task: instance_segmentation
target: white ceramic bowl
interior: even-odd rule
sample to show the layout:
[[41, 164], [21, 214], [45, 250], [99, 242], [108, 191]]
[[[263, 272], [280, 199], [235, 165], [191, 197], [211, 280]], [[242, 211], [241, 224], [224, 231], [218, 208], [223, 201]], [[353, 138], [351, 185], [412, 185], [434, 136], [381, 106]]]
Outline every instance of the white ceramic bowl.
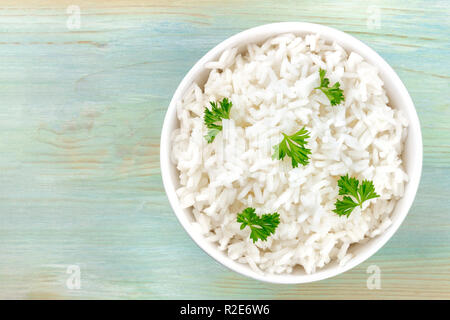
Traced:
[[[356, 266], [366, 260], [376, 252], [391, 238], [405, 218], [413, 202], [420, 180], [422, 165], [422, 139], [419, 121], [413, 102], [404, 85], [392, 68], [374, 51], [362, 42], [347, 34], [332, 28], [320, 25], [300, 22], [288, 22], [263, 25], [250, 29], [237, 34], [222, 42], [211, 50], [196, 63], [180, 83], [172, 99], [166, 114], [162, 130], [160, 150], [161, 172], [164, 185], [168, 198], [175, 213], [181, 224], [197, 245], [215, 259], [232, 270], [249, 277], [260, 280], [275, 283], [305, 283], [325, 279], [342, 273]], [[193, 217], [190, 209], [182, 209], [175, 191], [179, 184], [178, 172], [175, 165], [170, 160], [171, 146], [170, 135], [179, 126], [176, 111], [175, 103], [183, 98], [184, 93], [194, 81], [201, 85], [205, 84], [210, 70], [204, 68], [205, 63], [216, 60], [224, 50], [233, 47], [240, 47], [243, 51], [248, 43], [261, 43], [273, 36], [285, 33], [293, 33], [299, 35], [318, 33], [326, 40], [335, 41], [349, 52], [354, 51], [363, 57], [367, 62], [378, 67], [381, 78], [384, 82], [386, 92], [393, 107], [403, 110], [409, 121], [408, 135], [403, 154], [404, 166], [409, 177], [404, 196], [397, 204], [392, 214], [393, 223], [384, 233], [363, 244], [354, 245], [348, 250], [355, 255], [346, 265], [341, 267], [335, 261], [312, 274], [307, 274], [299, 270], [291, 274], [274, 275], [270, 274], [261, 275], [253, 271], [250, 267], [232, 260], [224, 253], [218, 250], [215, 244], [208, 243], [202, 236], [195, 232], [191, 225]]]

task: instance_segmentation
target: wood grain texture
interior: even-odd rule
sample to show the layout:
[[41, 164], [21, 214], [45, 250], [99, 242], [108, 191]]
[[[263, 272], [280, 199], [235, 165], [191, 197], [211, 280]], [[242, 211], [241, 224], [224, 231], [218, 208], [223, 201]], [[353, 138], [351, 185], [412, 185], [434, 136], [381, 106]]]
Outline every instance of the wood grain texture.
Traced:
[[[0, 85], [1, 91], [0, 126], [2, 132], [0, 142], [0, 298], [143, 298], [150, 299], [189, 298], [250, 298], [254, 299], [373, 298], [450, 298], [450, 203], [448, 195], [450, 174], [449, 11], [448, 1], [255, 1], [147, 1], [143, 0], [59, 1], [54, 0], [13, 2], [0, 0]], [[324, 24], [348, 32], [365, 42], [382, 55], [395, 69], [412, 95], [421, 121], [424, 143], [424, 168], [419, 192], [407, 218], [395, 236], [374, 256], [353, 270], [331, 279], [304, 285], [272, 285], [245, 278], [219, 265], [193, 243], [176, 220], [163, 190], [159, 166], [159, 139], [163, 116], [173, 93], [183, 76], [198, 59], [216, 44], [233, 34], [253, 26], [278, 21], [304, 21]], [[81, 290], [70, 290], [66, 288], [67, 265], [79, 265], [81, 269]], [[367, 267], [374, 264], [381, 268], [382, 290], [367, 290]], [[68, 4], [81, 7], [81, 29], [69, 30], [66, 25]], [[371, 12], [369, 5], [380, 9], [380, 29], [368, 28], [367, 21]]]

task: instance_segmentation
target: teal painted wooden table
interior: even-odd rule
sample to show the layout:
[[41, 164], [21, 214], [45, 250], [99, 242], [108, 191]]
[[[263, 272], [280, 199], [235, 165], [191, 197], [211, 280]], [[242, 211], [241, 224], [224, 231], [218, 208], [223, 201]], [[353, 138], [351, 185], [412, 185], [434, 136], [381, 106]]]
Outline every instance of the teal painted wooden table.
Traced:
[[[0, 0], [0, 129], [0, 298], [250, 298], [255, 299], [278, 298], [299, 299], [308, 298], [450, 298], [450, 216], [449, 185], [450, 174], [449, 1], [269, 1], [265, 0], [229, 1], [84, 1], [22, 1], [18, 4]], [[195, 245], [177, 222], [163, 190], [159, 166], [159, 139], [163, 116], [173, 93], [182, 77], [199, 58], [216, 44], [233, 34], [250, 27], [277, 21], [304, 21], [324, 24], [348, 32], [369, 44], [393, 66], [411, 93], [421, 121], [424, 143], [424, 165], [421, 185], [413, 207], [401, 228], [382, 250], [360, 266], [342, 275], [320, 282], [302, 285], [272, 285], [245, 278], [228, 270], [214, 261]], [[381, 271], [381, 289], [368, 290], [366, 283], [368, 276], [367, 267], [377, 265]], [[73, 277], [79, 274], [81, 280], [79, 289]]]

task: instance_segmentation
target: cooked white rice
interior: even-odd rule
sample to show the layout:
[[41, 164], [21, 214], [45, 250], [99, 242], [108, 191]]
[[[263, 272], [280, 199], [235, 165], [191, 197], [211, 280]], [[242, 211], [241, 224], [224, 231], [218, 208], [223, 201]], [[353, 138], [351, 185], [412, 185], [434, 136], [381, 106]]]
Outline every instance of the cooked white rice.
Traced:
[[[172, 159], [179, 171], [180, 186], [177, 192], [181, 205], [192, 210], [194, 227], [209, 241], [213, 242], [232, 259], [248, 265], [257, 272], [289, 273], [300, 266], [309, 274], [335, 260], [342, 265], [352, 259], [351, 245], [379, 235], [391, 224], [390, 216], [397, 201], [403, 194], [408, 177], [402, 167], [401, 155], [408, 124], [401, 111], [390, 106], [376, 67], [369, 64], [355, 52], [348, 53], [336, 43], [327, 43], [317, 35], [298, 36], [286, 34], [269, 39], [261, 45], [250, 44], [242, 54], [235, 48], [224, 51], [219, 60], [205, 65], [212, 70], [204, 87], [194, 84], [176, 107], [180, 128], [173, 132]], [[356, 207], [348, 218], [332, 212], [338, 195], [337, 180], [347, 173], [355, 178], [372, 180], [379, 198], [364, 202], [363, 208]], [[310, 134], [307, 147], [311, 149], [310, 164], [292, 168], [289, 156], [282, 161], [272, 160], [273, 146], [282, 140], [281, 132], [293, 134], [305, 125]], [[250, 205], [258, 214], [279, 212], [281, 221], [275, 233], [265, 241], [258, 240], [255, 245], [249, 237], [250, 231], [248, 227], [241, 230], [235, 216]], [[223, 130], [210, 145], [204, 137], [208, 131], [203, 122], [203, 114], [210, 101], [220, 101], [226, 97], [233, 102], [230, 120], [223, 120]], [[332, 107], [327, 97], [319, 90], [313, 90], [320, 85], [318, 68], [325, 69], [331, 85], [338, 81], [344, 91], [345, 103]]]

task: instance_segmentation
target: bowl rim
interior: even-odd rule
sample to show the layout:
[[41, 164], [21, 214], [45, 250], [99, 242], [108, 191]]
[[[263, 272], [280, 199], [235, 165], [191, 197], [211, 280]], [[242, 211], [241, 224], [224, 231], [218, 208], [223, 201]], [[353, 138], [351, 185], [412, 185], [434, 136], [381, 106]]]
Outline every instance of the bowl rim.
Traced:
[[[389, 64], [376, 52], [360, 40], [346, 33], [331, 27], [318, 24], [303, 22], [277, 22], [258, 26], [239, 32], [219, 43], [198, 60], [180, 82], [171, 100], [165, 115], [160, 140], [160, 166], [162, 179], [165, 191], [174, 212], [179, 222], [191, 238], [203, 251], [229, 269], [245, 276], [268, 283], [287, 284], [296, 284], [313, 282], [333, 277], [352, 269], [368, 259], [382, 248], [398, 229], [406, 217], [411, 207], [418, 189], [422, 171], [423, 151], [422, 136], [419, 119], [413, 102], [404, 84]], [[226, 49], [255, 41], [245, 41], [246, 38], [258, 35], [262, 38], [268, 38], [284, 33], [311, 34], [318, 34], [332, 38], [339, 44], [353, 44], [360, 49], [355, 52], [363, 56], [371, 55], [371, 59], [376, 61], [380, 73], [387, 74], [396, 85], [400, 95], [407, 105], [405, 108], [409, 109], [410, 121], [408, 131], [408, 136], [413, 129], [415, 133], [415, 145], [417, 158], [411, 175], [408, 171], [409, 179], [408, 183], [409, 193], [403, 196], [406, 202], [397, 219], [392, 221], [391, 226], [379, 235], [371, 239], [377, 242], [372, 247], [356, 255], [343, 266], [336, 265], [333, 269], [320, 269], [311, 274], [298, 275], [286, 274], [259, 274], [247, 266], [231, 259], [220, 252], [218, 248], [211, 246], [202, 236], [195, 232], [179, 203], [174, 184], [170, 176], [170, 167], [176, 166], [171, 162], [171, 128], [170, 123], [176, 115], [176, 103], [195, 80], [194, 75], [201, 72], [206, 62], [210, 61]]]

